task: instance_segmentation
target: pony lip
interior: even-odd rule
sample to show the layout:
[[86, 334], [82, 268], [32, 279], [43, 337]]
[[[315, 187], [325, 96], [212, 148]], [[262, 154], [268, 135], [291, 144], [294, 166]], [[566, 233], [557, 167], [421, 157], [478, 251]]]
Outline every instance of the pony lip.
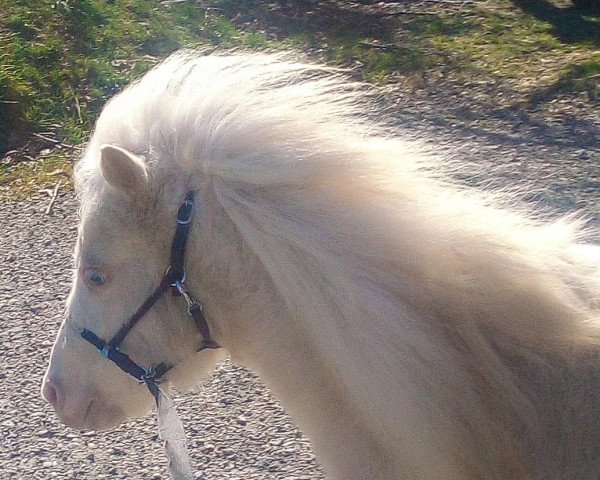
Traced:
[[43, 382], [42, 395], [52, 406], [63, 424], [71, 428], [79, 430], [95, 430], [111, 428], [119, 424], [125, 417], [124, 411], [118, 406], [112, 403], [97, 390], [92, 390], [74, 391], [65, 385], [55, 372], [48, 372]]

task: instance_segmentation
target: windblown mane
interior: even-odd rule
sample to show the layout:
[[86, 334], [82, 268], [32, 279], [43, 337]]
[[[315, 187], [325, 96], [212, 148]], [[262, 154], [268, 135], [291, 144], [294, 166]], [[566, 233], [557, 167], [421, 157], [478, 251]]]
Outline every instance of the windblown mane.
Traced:
[[429, 433], [432, 441], [453, 445], [453, 455], [487, 478], [517, 478], [526, 468], [512, 457], [514, 432], [536, 422], [536, 415], [518, 372], [522, 363], [552, 362], [578, 345], [597, 344], [600, 291], [599, 259], [590, 259], [578, 244], [582, 238], [582, 222], [571, 217], [545, 224], [524, 210], [516, 214], [493, 206], [493, 195], [460, 189], [443, 173], [442, 158], [423, 153], [423, 146], [396, 137], [389, 127], [374, 125], [365, 86], [345, 81], [338, 71], [290, 61], [281, 55], [257, 54], [200, 56], [187, 51], [169, 58], [106, 105], [76, 176], [84, 201], [103, 186], [95, 153], [101, 143], [113, 143], [146, 157], [157, 194], [156, 205], [173, 207], [183, 179], [210, 177], [215, 198], [235, 224], [240, 237], [260, 260], [289, 309], [330, 364], [362, 414], [370, 420], [375, 432], [404, 430], [401, 439], [391, 433], [389, 441], [410, 446], [412, 431], [399, 411], [382, 420], [375, 415], [391, 398], [403, 405], [421, 405], [422, 413], [447, 429]]

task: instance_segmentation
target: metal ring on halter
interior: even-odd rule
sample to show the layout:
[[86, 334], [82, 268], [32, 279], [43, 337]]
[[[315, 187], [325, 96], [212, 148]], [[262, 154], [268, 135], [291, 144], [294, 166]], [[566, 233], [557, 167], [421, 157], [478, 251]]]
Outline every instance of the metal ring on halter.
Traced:
[[[176, 280], [172, 283], [171, 282], [171, 286], [176, 288], [179, 290], [177, 287], [177, 283], [181, 283], [183, 285], [185, 282], [187, 275], [187, 273], [185, 269], [183, 269], [181, 273], [181, 278]], [[169, 273], [170, 268], [169, 268], [166, 273], [165, 275], [169, 275], [170, 271]]]
[[176, 220], [178, 224], [183, 225], [189, 224], [192, 218], [193, 209], [194, 203], [192, 199], [186, 198], [183, 203], [180, 207]]
[[151, 380], [153, 381], [157, 381], [156, 374], [156, 369], [153, 367], [146, 369], [143, 366], [142, 368], [145, 372], [140, 380], [138, 380], [138, 383], [142, 384], [146, 384], [147, 382]]
[[193, 310], [196, 309], [202, 310], [202, 306], [193, 300], [187, 289], [183, 283], [184, 282], [175, 282], [175, 286], [181, 295], [182, 295], [186, 302], [188, 307], [188, 313], [193, 316]]

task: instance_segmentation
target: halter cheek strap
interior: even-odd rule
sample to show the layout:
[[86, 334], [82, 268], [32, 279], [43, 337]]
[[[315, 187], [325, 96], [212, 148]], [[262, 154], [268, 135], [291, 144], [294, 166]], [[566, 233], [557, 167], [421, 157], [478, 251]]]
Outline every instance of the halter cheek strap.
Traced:
[[177, 224], [171, 247], [170, 264], [160, 283], [150, 296], [145, 300], [137, 310], [108, 341], [101, 339], [92, 331], [85, 329], [80, 329], [80, 334], [82, 338], [93, 345], [101, 354], [139, 382], [145, 384], [156, 399], [158, 394], [158, 384], [167, 371], [176, 366], [163, 363], [147, 368], [135, 362], [126, 354], [120, 351], [119, 347], [125, 338], [138, 322], [169, 289], [174, 296], [181, 296], [186, 300], [188, 313], [194, 320], [196, 325], [203, 339], [196, 351], [220, 348], [218, 344], [212, 339], [209, 326], [200, 304], [194, 301], [185, 284], [186, 276], [184, 265], [185, 261], [185, 250], [194, 208], [194, 192], [189, 190], [177, 214]]

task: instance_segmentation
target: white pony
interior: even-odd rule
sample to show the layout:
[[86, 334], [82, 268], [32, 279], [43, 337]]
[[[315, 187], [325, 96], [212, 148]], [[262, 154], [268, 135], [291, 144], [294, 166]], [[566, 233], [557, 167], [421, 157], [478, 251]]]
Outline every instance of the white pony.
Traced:
[[[439, 159], [425, 155], [366, 118], [363, 86], [343, 81], [338, 72], [269, 54], [202, 55], [180, 51], [107, 103], [75, 175], [81, 200], [81, 222], [75, 255], [76, 275], [42, 390], [66, 425], [88, 429], [109, 428], [130, 417], [146, 414], [154, 402], [146, 389], [102, 357], [77, 332], [83, 327], [106, 339], [116, 332], [157, 284], [167, 267], [176, 211], [190, 188], [196, 191], [197, 205], [187, 252], [188, 286], [202, 303], [215, 338], [235, 362], [258, 373], [309, 438], [329, 478], [341, 480], [443, 480], [598, 479], [600, 475], [600, 248], [581, 244], [581, 222], [568, 219], [546, 224], [525, 213], [515, 214], [492, 206], [487, 196], [461, 190], [440, 174]], [[196, 385], [224, 354], [219, 351], [194, 352], [201, 338], [181, 301], [165, 295], [126, 338], [121, 349], [141, 364], [178, 364], [167, 375], [168, 383], [182, 390]]]

